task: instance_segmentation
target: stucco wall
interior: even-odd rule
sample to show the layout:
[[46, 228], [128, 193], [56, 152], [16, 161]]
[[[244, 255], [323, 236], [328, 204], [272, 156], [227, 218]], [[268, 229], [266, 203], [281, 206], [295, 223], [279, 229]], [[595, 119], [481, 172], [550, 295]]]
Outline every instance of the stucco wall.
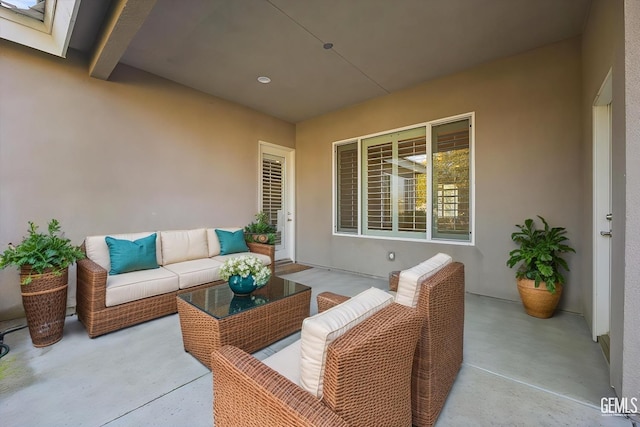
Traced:
[[[109, 82], [89, 77], [85, 61], [71, 53], [69, 59], [56, 58], [0, 40], [0, 228], [0, 250], [4, 250], [9, 242], [19, 242], [27, 229], [27, 221], [32, 220], [44, 227], [50, 218], [58, 218], [71, 241], [79, 245], [86, 235], [208, 226], [243, 226], [253, 218], [258, 206], [258, 140], [291, 147], [295, 146], [295, 129], [293, 125], [235, 104], [209, 96], [126, 66], [118, 66]], [[20, 316], [22, 312], [17, 270], [8, 269], [0, 272], [0, 320]], [[71, 270], [69, 304], [75, 303], [75, 269]]]
[[[616, 8], [611, 6], [616, 2], [600, 1], [594, 1], [591, 5], [589, 16], [582, 38], [583, 80], [582, 128], [583, 136], [583, 148], [581, 152], [584, 163], [583, 191], [587, 206], [591, 206], [593, 202], [593, 129], [592, 110], [594, 101], [609, 71], [613, 67], [615, 36], [617, 31], [621, 31], [620, 16], [616, 16]], [[593, 247], [591, 239], [585, 239], [585, 245], [584, 262], [580, 265], [584, 279], [582, 283], [583, 297], [583, 313], [587, 322], [591, 326], [593, 322], [593, 261]], [[584, 228], [591, 236], [593, 224], [593, 210], [590, 208], [585, 210], [583, 218], [584, 222]]]
[[[519, 301], [513, 271], [506, 267], [507, 253], [515, 247], [509, 239], [515, 224], [539, 214], [547, 218], [551, 225], [567, 227], [572, 244], [577, 250], [577, 255], [567, 257], [572, 268], [561, 304], [564, 309], [577, 312], [582, 310], [581, 289], [583, 257], [587, 255], [583, 215], [586, 207], [583, 192], [583, 173], [580, 108], [581, 100], [581, 41], [576, 38], [476, 67], [472, 69], [300, 123], [296, 127], [297, 191], [297, 259], [301, 262], [383, 277], [390, 271], [409, 267], [443, 250], [465, 264], [467, 291], [475, 293]], [[474, 247], [332, 236], [332, 142], [472, 111], [476, 113], [475, 145], [476, 243]], [[387, 251], [396, 251], [396, 262], [386, 260]]]
[[624, 274], [625, 279], [623, 333], [624, 341], [622, 373], [623, 371], [622, 396], [640, 398], [640, 266], [638, 262], [640, 258], [640, 167], [640, 98], [640, 3], [635, 0], [625, 0], [624, 6], [625, 62], [625, 110], [626, 117], [625, 148], [626, 196], [625, 269]]

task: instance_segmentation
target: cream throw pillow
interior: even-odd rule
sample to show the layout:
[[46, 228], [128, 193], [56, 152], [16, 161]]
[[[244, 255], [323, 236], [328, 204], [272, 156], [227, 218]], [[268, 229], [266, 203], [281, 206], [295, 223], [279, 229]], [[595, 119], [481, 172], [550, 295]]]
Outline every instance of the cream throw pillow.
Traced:
[[409, 269], [405, 270], [400, 273], [397, 291], [395, 298], [395, 302], [406, 306], [415, 308], [418, 301], [420, 288], [419, 283], [432, 276], [446, 265], [452, 262], [451, 256], [443, 253], [438, 254], [427, 260]]
[[318, 398], [322, 398], [323, 381], [327, 350], [329, 344], [358, 324], [378, 311], [392, 303], [393, 297], [385, 291], [373, 287], [328, 310], [305, 319], [302, 326], [301, 338], [300, 385], [306, 390]]

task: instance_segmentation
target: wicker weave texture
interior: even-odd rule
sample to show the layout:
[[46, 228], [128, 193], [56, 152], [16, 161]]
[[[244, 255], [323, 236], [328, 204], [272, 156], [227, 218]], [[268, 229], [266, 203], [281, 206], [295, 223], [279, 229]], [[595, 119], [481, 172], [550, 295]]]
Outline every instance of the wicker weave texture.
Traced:
[[[22, 299], [32, 343], [36, 347], [44, 347], [54, 344], [62, 339], [66, 312], [68, 274], [68, 270], [64, 270], [60, 276], [49, 271], [42, 274], [31, 274], [32, 281], [30, 284], [21, 286]], [[32, 273], [29, 269], [23, 268], [20, 274], [21, 281]]]
[[[106, 308], [106, 289], [107, 271], [89, 259], [85, 258], [77, 262], [77, 278], [76, 309], [78, 318], [85, 327], [89, 336], [92, 338], [130, 326], [177, 312], [176, 295], [224, 283], [223, 281], [207, 283], [186, 289], [146, 298]], [[261, 253], [270, 256], [272, 260], [271, 264], [273, 272], [274, 261], [273, 257], [274, 251], [273, 246], [255, 243], [250, 243], [251, 252]], [[84, 243], [81, 249], [85, 250]]]
[[232, 345], [250, 353], [254, 352], [299, 330], [304, 319], [309, 316], [310, 310], [311, 289], [309, 289], [266, 304], [219, 319], [212, 316], [180, 298], [176, 298], [185, 350], [190, 353], [206, 366], [211, 368], [211, 353], [225, 345]]
[[412, 359], [424, 319], [416, 310], [394, 303], [367, 319], [338, 339], [328, 347], [324, 383], [323, 401], [335, 412], [353, 427], [383, 426], [411, 426], [411, 373]]
[[242, 350], [231, 346], [224, 346], [212, 355], [213, 379], [213, 408], [215, 427], [224, 427], [313, 426], [320, 427], [346, 427], [350, 425], [324, 405], [321, 401]]
[[[417, 308], [426, 320], [421, 333], [413, 360], [412, 375], [412, 403], [413, 425], [419, 427], [432, 426], [440, 413], [462, 363], [463, 352], [464, 306], [465, 281], [463, 263], [453, 262], [422, 283]], [[319, 312], [345, 301], [346, 297], [325, 291], [317, 296]], [[389, 274], [390, 290], [397, 291], [399, 270]]]
[[324, 396], [321, 401], [244, 352], [234, 347], [225, 346], [212, 354], [214, 391], [214, 419], [216, 427], [239, 426], [390, 426], [399, 427], [411, 425], [410, 387], [412, 358], [424, 319], [417, 311], [397, 304], [392, 304], [352, 329], [329, 346], [324, 381]]
[[463, 355], [464, 307], [465, 280], [464, 275], [464, 265], [457, 261], [448, 265], [433, 276], [422, 283], [417, 308], [426, 318], [414, 358], [412, 373], [412, 400], [413, 424], [419, 427], [432, 426], [440, 413], [462, 363]]
[[343, 302], [349, 299], [349, 297], [330, 292], [323, 292], [318, 294], [316, 298], [317, 302], [318, 310], [319, 313], [323, 312], [330, 308]]

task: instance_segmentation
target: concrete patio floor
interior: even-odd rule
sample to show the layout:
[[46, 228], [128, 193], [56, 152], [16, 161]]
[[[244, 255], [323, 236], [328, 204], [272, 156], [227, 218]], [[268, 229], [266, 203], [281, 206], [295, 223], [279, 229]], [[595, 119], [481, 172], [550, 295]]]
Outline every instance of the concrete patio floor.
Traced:
[[[0, 425], [4, 427], [49, 426], [212, 426], [212, 373], [183, 349], [178, 316], [174, 314], [90, 340], [76, 316], [67, 317], [63, 341], [45, 348], [33, 348], [26, 328], [6, 335], [4, 340], [11, 348], [10, 353], [0, 360]], [[600, 412], [600, 398], [614, 395], [608, 383], [608, 367], [598, 344], [593, 342], [584, 319], [578, 315], [559, 311], [552, 319], [541, 320], [526, 316], [520, 304], [471, 294], [466, 294], [464, 363], [436, 426], [631, 426], [631, 422], [621, 417], [603, 416]], [[313, 287], [311, 314], [316, 312], [315, 295], [326, 290], [352, 295], [373, 286], [385, 289], [388, 284], [383, 280], [315, 268], [283, 276]], [[263, 359], [298, 338], [297, 333], [254, 354], [259, 359]], [[6, 323], [0, 330], [9, 329]]]

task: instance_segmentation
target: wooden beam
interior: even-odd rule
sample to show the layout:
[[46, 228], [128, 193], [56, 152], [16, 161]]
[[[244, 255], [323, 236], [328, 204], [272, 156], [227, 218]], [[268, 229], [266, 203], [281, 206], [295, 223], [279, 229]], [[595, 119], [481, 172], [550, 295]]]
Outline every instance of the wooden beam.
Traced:
[[129, 45], [131, 41], [148, 16], [157, 0], [115, 0], [105, 19], [101, 31], [98, 36], [89, 67], [89, 73], [92, 77], [107, 80]]

